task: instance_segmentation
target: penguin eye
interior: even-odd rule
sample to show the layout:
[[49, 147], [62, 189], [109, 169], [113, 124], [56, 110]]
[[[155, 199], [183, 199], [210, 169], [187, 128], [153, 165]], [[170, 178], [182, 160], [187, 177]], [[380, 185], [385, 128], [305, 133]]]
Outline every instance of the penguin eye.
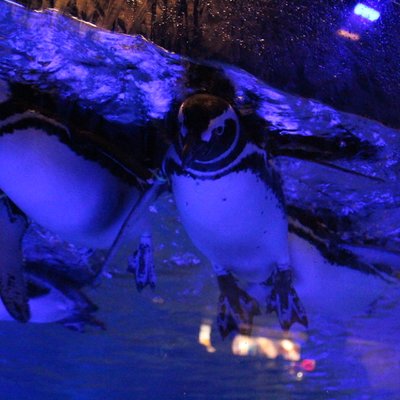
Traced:
[[224, 132], [224, 128], [221, 126], [217, 127], [219, 128], [214, 128], [212, 131], [213, 135], [216, 135], [221, 136]]

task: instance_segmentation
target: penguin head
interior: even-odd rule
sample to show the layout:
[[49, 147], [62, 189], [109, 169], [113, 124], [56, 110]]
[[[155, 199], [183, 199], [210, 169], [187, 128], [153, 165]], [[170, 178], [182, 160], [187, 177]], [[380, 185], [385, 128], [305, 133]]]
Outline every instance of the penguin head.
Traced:
[[239, 140], [240, 129], [238, 116], [232, 106], [225, 99], [208, 94], [196, 94], [186, 99], [182, 104], [179, 110], [178, 118], [179, 126], [179, 137], [177, 145], [178, 154], [179, 154], [184, 168], [190, 168], [195, 165], [210, 165], [227, 157], [235, 148]]

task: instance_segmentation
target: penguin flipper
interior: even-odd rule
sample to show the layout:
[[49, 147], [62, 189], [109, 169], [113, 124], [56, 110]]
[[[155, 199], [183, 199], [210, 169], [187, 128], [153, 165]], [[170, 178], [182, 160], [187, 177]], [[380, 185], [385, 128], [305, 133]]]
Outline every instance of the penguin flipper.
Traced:
[[22, 322], [28, 322], [30, 318], [30, 312], [28, 290], [23, 271], [21, 241], [26, 228], [26, 222], [25, 218], [12, 202], [4, 195], [0, 192], [0, 223], [2, 232], [0, 238], [0, 252], [1, 256], [0, 263], [0, 297], [8, 313], [16, 320]]
[[218, 276], [218, 282], [221, 292], [218, 304], [218, 314], [217, 321], [220, 333], [223, 339], [226, 337], [232, 332], [236, 331], [244, 335], [250, 335], [252, 330], [253, 317], [260, 314], [259, 306], [256, 300], [254, 299], [243, 290], [239, 288], [232, 274], [228, 273], [223, 275]]
[[0, 297], [5, 307], [11, 316], [16, 320], [22, 322], [28, 322], [30, 318], [30, 311], [27, 287], [23, 274], [22, 264], [17, 265], [13, 264], [3, 264], [0, 269]]
[[292, 284], [292, 271], [289, 269], [282, 270], [276, 269], [268, 281], [267, 285], [272, 285], [272, 289], [267, 301], [267, 313], [276, 312], [279, 322], [283, 330], [289, 330], [292, 325], [297, 322], [307, 328], [308, 326], [308, 320], [305, 309]]
[[137, 290], [140, 292], [145, 287], [148, 285], [152, 288], [154, 288], [156, 283], [156, 276], [153, 257], [153, 249], [151, 235], [149, 234], [145, 234], [141, 236], [140, 243], [138, 249], [134, 253], [128, 260], [128, 271], [134, 273], [135, 277]]

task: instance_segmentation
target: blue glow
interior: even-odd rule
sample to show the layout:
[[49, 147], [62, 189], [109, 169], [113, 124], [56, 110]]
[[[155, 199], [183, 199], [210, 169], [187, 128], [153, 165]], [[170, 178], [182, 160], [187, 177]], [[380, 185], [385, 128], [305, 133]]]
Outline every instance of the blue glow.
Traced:
[[376, 10], [361, 3], [359, 3], [355, 6], [354, 10], [354, 14], [355, 14], [369, 20], [373, 22], [380, 18], [380, 12]]

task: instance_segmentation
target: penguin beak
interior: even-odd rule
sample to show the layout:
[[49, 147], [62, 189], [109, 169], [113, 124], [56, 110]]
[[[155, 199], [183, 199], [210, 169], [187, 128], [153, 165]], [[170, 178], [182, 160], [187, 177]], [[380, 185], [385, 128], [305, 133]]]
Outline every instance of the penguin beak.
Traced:
[[201, 146], [198, 142], [196, 132], [188, 132], [188, 134], [185, 141], [184, 140], [183, 147], [181, 153], [182, 167], [185, 168], [189, 168], [191, 165], [196, 159], [199, 152], [199, 147], [202, 147]]
[[191, 165], [195, 158], [195, 154], [194, 147], [192, 142], [188, 142], [186, 143], [185, 143], [181, 153], [182, 165], [183, 168], [187, 168]]
[[182, 168], [190, 168], [193, 162], [197, 160], [201, 160], [204, 155], [209, 151], [210, 147], [209, 143], [199, 139], [200, 134], [196, 134], [196, 132], [188, 132], [187, 138], [183, 144], [183, 147], [181, 152]]

